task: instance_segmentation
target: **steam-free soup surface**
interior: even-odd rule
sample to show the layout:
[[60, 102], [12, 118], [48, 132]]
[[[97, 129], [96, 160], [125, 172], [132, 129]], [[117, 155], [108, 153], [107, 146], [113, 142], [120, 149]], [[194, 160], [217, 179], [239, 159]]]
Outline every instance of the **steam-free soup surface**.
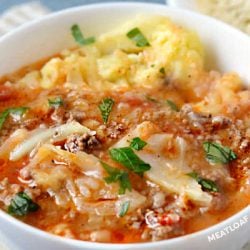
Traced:
[[176, 237], [204, 229], [225, 219], [249, 205], [250, 197], [250, 157], [250, 90], [244, 88], [239, 76], [234, 73], [222, 73], [204, 70], [204, 54], [202, 46], [196, 34], [178, 26], [164, 17], [155, 16], [149, 17], [140, 16], [114, 30], [96, 37], [84, 36], [84, 28], [74, 23], [70, 31], [78, 46], [74, 49], [66, 50], [48, 60], [32, 65], [2, 79], [0, 89], [0, 207], [23, 222], [51, 233], [70, 238], [89, 241], [121, 243], [155, 241]]

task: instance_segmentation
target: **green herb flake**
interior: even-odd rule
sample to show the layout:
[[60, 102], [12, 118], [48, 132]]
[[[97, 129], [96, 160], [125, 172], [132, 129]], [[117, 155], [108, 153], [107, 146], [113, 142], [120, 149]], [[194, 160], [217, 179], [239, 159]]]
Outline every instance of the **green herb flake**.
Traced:
[[214, 181], [207, 179], [206, 179], [199, 177], [199, 176], [196, 172], [193, 172], [186, 174], [191, 177], [197, 181], [201, 186], [204, 191], [215, 192], [219, 192], [219, 189], [217, 185]]
[[95, 38], [94, 37], [84, 38], [84, 37], [81, 31], [79, 26], [76, 24], [74, 24], [71, 28], [71, 33], [77, 43], [81, 45], [87, 45], [91, 44], [95, 42]]
[[119, 190], [119, 194], [125, 194], [126, 190], [127, 190], [131, 191], [132, 189], [128, 174], [127, 172], [116, 168], [114, 168], [103, 162], [101, 162], [101, 163], [103, 167], [109, 175], [109, 176], [104, 178], [105, 182], [109, 184], [112, 183], [119, 182], [120, 187]]
[[53, 99], [48, 99], [48, 103], [50, 107], [57, 108], [64, 105], [64, 103], [61, 97], [56, 97]]
[[204, 142], [203, 144], [203, 148], [206, 154], [206, 158], [209, 162], [214, 163], [219, 163], [226, 164], [233, 160], [237, 159], [237, 155], [229, 148], [218, 143], [212, 142]]
[[9, 115], [13, 115], [18, 116], [20, 117], [24, 115], [24, 113], [30, 108], [26, 107], [18, 107], [14, 108], [9, 108], [3, 111], [0, 115], [0, 129], [2, 129], [4, 123], [8, 117]]
[[146, 95], [146, 99], [151, 102], [158, 103], [158, 101], [154, 98], [153, 98], [150, 96]]
[[165, 68], [163, 67], [162, 66], [159, 70], [160, 73], [164, 75], [165, 75]]
[[138, 151], [144, 148], [147, 144], [147, 143], [138, 137], [134, 137], [136, 138], [133, 138], [130, 144], [130, 147], [133, 148], [133, 149]]
[[219, 190], [215, 182], [211, 180], [207, 179], [201, 179], [199, 182], [199, 183], [203, 188], [204, 190], [214, 192], [219, 192]]
[[101, 105], [100, 103], [99, 108], [101, 112], [102, 118], [105, 124], [108, 122], [108, 119], [111, 112], [112, 108], [114, 104], [114, 100], [110, 98], [105, 98], [104, 100], [103, 98]]
[[146, 163], [137, 156], [130, 147], [124, 147], [122, 148], [114, 148], [109, 150], [109, 153], [112, 159], [117, 162], [121, 164], [130, 170], [137, 174], [141, 175], [146, 171], [150, 170], [151, 166], [147, 163]]
[[135, 27], [137, 28], [134, 28], [127, 33], [127, 37], [133, 41], [136, 42], [136, 46], [139, 47], [151, 46], [150, 45], [150, 44], [146, 38], [142, 33], [139, 28]]
[[181, 111], [180, 110], [178, 106], [172, 101], [170, 100], [168, 100], [166, 101], [169, 107], [173, 110], [177, 112]]
[[129, 209], [130, 205], [130, 201], [129, 200], [125, 201], [121, 206], [121, 209], [119, 213], [119, 217], [124, 217], [127, 213]]
[[0, 128], [1, 130], [5, 121], [9, 115], [9, 110], [6, 110], [2, 112], [0, 116]]
[[15, 195], [15, 196], [11, 201], [11, 202], [8, 208], [8, 213], [13, 214], [11, 215], [22, 216], [26, 215], [30, 212], [34, 212], [38, 210], [40, 208], [38, 204], [34, 203], [30, 197], [24, 192], [20, 192]]
[[196, 180], [198, 180], [199, 177], [197, 173], [195, 172], [191, 172], [187, 174], [189, 176]]

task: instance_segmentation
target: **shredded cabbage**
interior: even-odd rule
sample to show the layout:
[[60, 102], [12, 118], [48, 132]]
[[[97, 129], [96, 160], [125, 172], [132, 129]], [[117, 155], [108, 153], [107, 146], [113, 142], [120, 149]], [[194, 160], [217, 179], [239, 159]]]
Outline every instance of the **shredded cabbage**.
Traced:
[[[129, 134], [124, 137], [112, 147], [125, 147], [129, 146], [129, 141], [135, 137], [139, 137], [147, 142], [147, 146], [139, 151], [135, 151], [138, 157], [151, 166], [150, 170], [145, 172], [144, 176], [151, 181], [159, 185], [168, 192], [186, 196], [189, 199], [198, 205], [207, 206], [211, 203], [212, 199], [211, 195], [202, 191], [201, 186], [193, 179], [186, 174], [192, 170], [185, 164], [185, 152], [186, 144], [184, 139], [180, 137], [174, 138], [174, 136], [170, 134], [162, 133], [150, 122], [143, 122], [137, 126], [134, 130], [129, 132]], [[172, 160], [168, 155], [163, 148], [168, 144], [172, 144], [177, 150], [177, 155]]]
[[76, 133], [82, 134], [87, 133], [91, 132], [90, 131], [87, 127], [83, 126], [77, 122], [73, 121], [72, 122], [52, 128], [44, 129], [39, 128], [39, 129], [32, 130], [29, 137], [24, 141], [16, 146], [11, 152], [9, 158], [12, 161], [16, 161], [20, 159], [24, 156], [32, 151], [33, 149], [42, 144], [49, 141], [52, 143], [60, 141], [65, 139], [70, 135]]

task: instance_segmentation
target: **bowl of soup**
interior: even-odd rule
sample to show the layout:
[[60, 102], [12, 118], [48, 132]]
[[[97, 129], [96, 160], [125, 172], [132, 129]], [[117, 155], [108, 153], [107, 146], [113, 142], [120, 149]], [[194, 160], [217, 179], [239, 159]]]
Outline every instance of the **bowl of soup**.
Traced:
[[50, 15], [15, 30], [0, 39], [0, 76], [0, 207], [1, 239], [12, 249], [203, 249], [239, 249], [249, 240], [250, 162], [249, 158], [250, 142], [250, 110], [249, 70], [250, 40], [248, 36], [214, 19], [187, 11], [173, 9], [160, 5], [136, 3], [111, 3], [78, 7]]

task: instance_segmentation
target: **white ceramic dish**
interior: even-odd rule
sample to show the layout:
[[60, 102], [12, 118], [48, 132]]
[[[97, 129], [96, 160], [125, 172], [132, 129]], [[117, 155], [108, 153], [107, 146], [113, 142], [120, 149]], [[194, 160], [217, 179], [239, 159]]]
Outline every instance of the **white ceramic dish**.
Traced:
[[166, 0], [167, 4], [172, 7], [180, 8], [196, 11], [198, 11], [197, 7], [196, 0]]
[[[133, 3], [112, 3], [106, 4], [92, 5], [70, 9], [57, 13], [53, 14], [24, 26], [8, 34], [0, 39], [0, 75], [11, 72], [23, 66], [55, 54], [65, 48], [75, 45], [70, 34], [70, 28], [73, 23], [81, 24], [85, 31], [86, 35], [95, 35], [103, 32], [123, 22], [138, 13], [159, 14], [169, 16], [173, 21], [197, 31], [199, 34], [207, 50], [207, 67], [217, 68], [223, 71], [235, 71], [239, 73], [246, 82], [250, 83], [250, 41], [249, 37], [238, 31], [218, 21], [192, 12], [173, 9], [161, 5]], [[164, 241], [150, 243], [121, 245], [117, 244], [106, 244], [85, 242], [67, 239], [55, 236], [26, 225], [5, 213], [0, 210], [0, 238], [7, 243], [10, 250], [66, 250], [79, 249], [83, 250], [92, 249], [118, 250], [119, 249], [144, 250], [148, 249], [157, 250], [189, 250], [193, 249], [206, 250], [219, 250], [223, 249], [232, 250], [239, 250], [250, 238], [250, 207], [248, 207], [221, 223], [202, 231], [182, 237]], [[248, 218], [248, 222], [243, 224], [238, 228], [223, 237], [213, 240], [209, 242], [208, 237], [214, 234], [221, 235], [220, 231], [230, 226], [233, 228], [235, 223], [239, 223], [244, 216]]]

